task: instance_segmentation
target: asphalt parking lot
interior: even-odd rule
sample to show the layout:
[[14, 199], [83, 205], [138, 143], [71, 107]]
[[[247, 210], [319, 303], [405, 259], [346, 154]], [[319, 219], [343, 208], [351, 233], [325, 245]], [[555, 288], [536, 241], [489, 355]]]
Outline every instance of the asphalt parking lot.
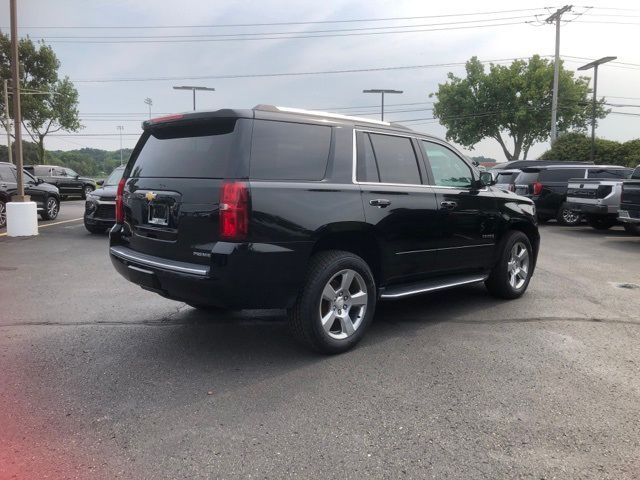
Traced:
[[322, 357], [297, 346], [288, 335], [281, 312], [251, 311], [209, 317], [185, 305], [163, 299], [122, 280], [109, 265], [106, 236], [88, 235], [81, 223], [82, 202], [64, 202], [58, 223], [41, 228], [39, 237], [24, 239], [0, 237], [0, 478], [490, 478], [596, 478], [640, 478], [640, 288], [621, 288], [640, 284], [640, 237], [627, 236], [619, 227], [603, 234], [586, 227], [564, 228], [552, 224], [541, 227], [542, 247], [538, 268], [525, 297], [508, 303], [490, 298], [481, 285], [381, 305], [369, 334], [355, 350], [340, 356]]

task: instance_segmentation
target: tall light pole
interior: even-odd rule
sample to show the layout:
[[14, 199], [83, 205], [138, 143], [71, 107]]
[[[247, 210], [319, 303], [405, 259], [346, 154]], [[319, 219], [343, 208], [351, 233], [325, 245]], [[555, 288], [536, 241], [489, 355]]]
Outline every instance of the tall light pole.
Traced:
[[152, 98], [148, 97], [144, 99], [144, 103], [148, 105], [149, 113], [149, 119], [151, 119], [151, 107], [153, 104]]
[[13, 100], [13, 107], [15, 135], [15, 157], [17, 169], [17, 191], [18, 195], [13, 197], [11, 201], [24, 202], [30, 202], [30, 197], [24, 195], [23, 172], [23, 160], [21, 128], [22, 117], [21, 114], [20, 93], [19, 72], [18, 38], [17, 25], [17, 7], [16, 0], [10, 0], [11, 57], [12, 88]]
[[8, 80], [5, 79], [3, 83], [3, 87], [5, 110], [5, 127], [7, 136], [8, 152], [8, 158], [10, 163], [14, 163], [12, 156], [11, 131], [11, 120], [9, 114], [9, 108], [8, 85]]
[[123, 159], [122, 142], [122, 135], [124, 128], [123, 126], [119, 125], [116, 127], [119, 132], [120, 142], [120, 164], [122, 167], [123, 163]]
[[180, 90], [190, 90], [192, 91], [193, 103], [193, 109], [195, 112], [196, 108], [196, 91], [215, 91], [215, 88], [210, 87], [194, 86], [173, 86], [173, 89]]
[[563, 14], [571, 10], [572, 5], [566, 5], [559, 9], [553, 14], [546, 19], [546, 23], [553, 23], [555, 20], [556, 28], [555, 53], [552, 101], [551, 124], [550, 136], [551, 144], [553, 144], [557, 137], [557, 114], [558, 92], [559, 75], [560, 53], [560, 22]]
[[384, 89], [369, 89], [367, 90], [363, 90], [363, 93], [380, 93], [381, 95], [381, 120], [384, 120], [384, 102], [385, 94], [401, 94], [404, 92], [400, 90]]
[[591, 129], [591, 139], [590, 160], [593, 161], [595, 156], [595, 129], [596, 119], [597, 97], [598, 66], [616, 59], [616, 56], [606, 56], [578, 68], [581, 71], [593, 68], [594, 69], [593, 84], [592, 114]]

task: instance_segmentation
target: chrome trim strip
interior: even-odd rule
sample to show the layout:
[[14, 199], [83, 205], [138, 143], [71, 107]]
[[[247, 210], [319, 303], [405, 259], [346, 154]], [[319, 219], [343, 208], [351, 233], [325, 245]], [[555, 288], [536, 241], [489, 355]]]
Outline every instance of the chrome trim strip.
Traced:
[[150, 258], [151, 256], [143, 254], [139, 254], [137, 255], [128, 253], [122, 250], [127, 247], [119, 247], [110, 247], [110, 253], [115, 256], [122, 259], [138, 263], [144, 265], [182, 273], [186, 273], [203, 276], [207, 275], [209, 271], [209, 267], [188, 267], [176, 264], [179, 263], [184, 263], [186, 262], [167, 263]]
[[366, 123], [370, 123], [384, 126], [388, 126], [392, 125], [388, 122], [366, 118], [365, 117], [351, 116], [316, 110], [309, 110], [291, 107], [275, 106], [279, 111], [291, 113], [297, 113], [309, 115], [314, 116], [319, 116], [352, 121]]
[[434, 251], [450, 250], [457, 249], [471, 248], [484, 247], [493, 247], [496, 245], [493, 243], [489, 243], [485, 244], [470, 245], [454, 247], [448, 247], [428, 249], [398, 252], [394, 253], [397, 255], [401, 255], [414, 253], [418, 253]]
[[489, 275], [480, 275], [482, 276], [470, 277], [463, 280], [420, 288], [397, 293], [395, 294], [389, 294], [381, 293], [381, 299], [389, 299], [402, 298], [408, 296], [429, 292], [451, 288], [468, 284], [477, 283], [487, 279]]
[[153, 274], [153, 271], [147, 270], [137, 267], [133, 265], [128, 265], [127, 267], [130, 269], [147, 274]]
[[100, 205], [115, 205], [116, 202], [114, 201], [108, 201], [96, 200], [96, 203]]

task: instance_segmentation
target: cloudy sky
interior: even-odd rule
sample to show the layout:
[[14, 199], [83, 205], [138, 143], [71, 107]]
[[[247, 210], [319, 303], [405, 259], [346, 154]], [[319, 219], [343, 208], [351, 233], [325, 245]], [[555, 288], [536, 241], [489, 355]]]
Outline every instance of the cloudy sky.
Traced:
[[[560, 5], [549, 6], [548, 2], [503, 0], [431, 2], [420, 0], [326, 0], [322, 1], [250, 0], [108, 0], [18, 0], [20, 32], [50, 42], [62, 63], [61, 74], [69, 76], [78, 88], [83, 129], [79, 135], [50, 137], [45, 146], [50, 149], [73, 149], [85, 146], [115, 150], [119, 148], [118, 125], [124, 126], [123, 146], [132, 147], [140, 131], [140, 121], [148, 117], [147, 96], [153, 100], [152, 115], [191, 109], [191, 92], [173, 90], [172, 85], [199, 85], [217, 88], [215, 92], [201, 92], [197, 99], [198, 109], [245, 108], [261, 103], [330, 110], [377, 117], [379, 97], [361, 93], [365, 88], [394, 88], [405, 92], [388, 98], [386, 119], [404, 121], [418, 130], [444, 137], [446, 130], [432, 119], [428, 94], [435, 91], [449, 71], [463, 75], [463, 65], [433, 66], [440, 64], [460, 64], [475, 55], [484, 61], [554, 54], [554, 28], [539, 21]], [[598, 92], [617, 105], [640, 105], [640, 4], [630, 0], [590, 1], [591, 9], [575, 6], [562, 29], [561, 54], [571, 70], [593, 59], [616, 54], [619, 63], [602, 66], [599, 75]], [[615, 141], [640, 137], [640, 115], [612, 114], [600, 123], [598, 135]], [[486, 140], [467, 153], [504, 159], [497, 142]], [[267, 76], [255, 75], [375, 69], [371, 71], [335, 74]], [[0, 0], [0, 28], [8, 30], [9, 0]], [[549, 145], [539, 143], [530, 151], [530, 158], [541, 154]], [[640, 113], [640, 108], [617, 106], [615, 112]], [[430, 66], [410, 69], [380, 70], [385, 67]], [[343, 22], [364, 19], [380, 21]]]

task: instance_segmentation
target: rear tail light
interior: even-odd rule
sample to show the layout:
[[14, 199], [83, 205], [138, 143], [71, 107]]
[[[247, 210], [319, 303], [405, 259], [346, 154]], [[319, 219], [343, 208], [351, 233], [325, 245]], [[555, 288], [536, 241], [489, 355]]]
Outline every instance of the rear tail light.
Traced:
[[533, 195], [540, 195], [542, 191], [543, 187], [543, 186], [540, 182], [537, 182], [533, 183]]
[[612, 186], [608, 185], [599, 185], [597, 189], [596, 194], [596, 198], [602, 199], [609, 195], [612, 191]]
[[115, 207], [115, 219], [117, 224], [124, 224], [123, 194], [124, 188], [126, 182], [126, 178], [121, 178], [118, 184], [116, 196]]
[[517, 191], [516, 190], [515, 184], [509, 184], [508, 189], [509, 191], [513, 192]]
[[248, 234], [249, 224], [249, 191], [247, 185], [242, 182], [223, 183], [220, 196], [220, 235], [223, 239], [232, 240], [241, 240], [246, 238]]

